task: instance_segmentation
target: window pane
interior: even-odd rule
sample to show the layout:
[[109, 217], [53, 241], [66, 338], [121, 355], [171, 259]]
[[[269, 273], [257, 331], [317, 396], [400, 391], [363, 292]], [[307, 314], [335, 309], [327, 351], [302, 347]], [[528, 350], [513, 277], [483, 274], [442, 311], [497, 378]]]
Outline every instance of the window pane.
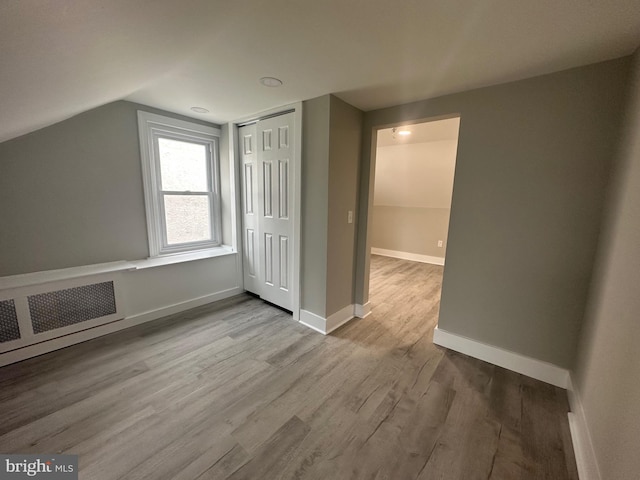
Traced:
[[162, 190], [169, 191], [209, 191], [207, 184], [207, 157], [205, 145], [163, 138], [158, 139], [162, 186]]
[[168, 245], [211, 240], [211, 223], [209, 203], [209, 198], [205, 195], [164, 195], [164, 201], [167, 236], [167, 241]]

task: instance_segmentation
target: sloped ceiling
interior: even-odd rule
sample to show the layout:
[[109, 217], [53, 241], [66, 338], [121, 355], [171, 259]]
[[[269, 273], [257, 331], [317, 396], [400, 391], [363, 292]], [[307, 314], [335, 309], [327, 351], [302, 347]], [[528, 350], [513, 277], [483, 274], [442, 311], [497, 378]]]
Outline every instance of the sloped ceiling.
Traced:
[[[9, 0], [0, 2], [0, 142], [21, 135], [89, 109], [121, 98], [216, 122], [226, 122], [276, 106], [332, 92], [363, 111], [538, 75], [631, 54], [640, 43], [640, 11], [638, 0], [547, 0], [525, 1], [501, 0], [226, 0]], [[261, 76], [275, 76], [285, 81], [281, 88], [268, 88], [257, 83]], [[193, 105], [208, 108], [212, 113], [199, 116], [189, 110]]]

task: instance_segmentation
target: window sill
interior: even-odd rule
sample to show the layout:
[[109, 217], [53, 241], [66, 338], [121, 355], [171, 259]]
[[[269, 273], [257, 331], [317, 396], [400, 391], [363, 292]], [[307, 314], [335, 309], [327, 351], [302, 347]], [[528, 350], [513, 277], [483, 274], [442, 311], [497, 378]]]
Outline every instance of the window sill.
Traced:
[[0, 290], [14, 289], [96, 275], [150, 268], [166, 265], [181, 263], [227, 255], [236, 254], [236, 250], [229, 246], [223, 246], [210, 249], [193, 252], [174, 254], [133, 261], [119, 261], [54, 270], [37, 272], [0, 277]]
[[128, 262], [135, 266], [136, 270], [151, 268], [168, 265], [188, 262], [210, 258], [235, 254], [238, 252], [230, 246], [221, 246], [214, 248], [192, 252], [186, 252], [152, 257], [142, 260]]

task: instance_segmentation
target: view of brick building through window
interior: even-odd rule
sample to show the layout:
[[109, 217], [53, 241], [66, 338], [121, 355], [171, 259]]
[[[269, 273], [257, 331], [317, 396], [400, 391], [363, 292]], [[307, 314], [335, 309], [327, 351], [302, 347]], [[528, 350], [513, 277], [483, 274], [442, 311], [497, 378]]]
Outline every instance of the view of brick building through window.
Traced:
[[163, 138], [159, 138], [158, 143], [161, 172], [161, 188], [163, 201], [167, 241], [169, 245], [203, 241], [211, 240], [211, 216], [209, 194], [210, 189], [209, 184], [207, 149], [206, 145]]

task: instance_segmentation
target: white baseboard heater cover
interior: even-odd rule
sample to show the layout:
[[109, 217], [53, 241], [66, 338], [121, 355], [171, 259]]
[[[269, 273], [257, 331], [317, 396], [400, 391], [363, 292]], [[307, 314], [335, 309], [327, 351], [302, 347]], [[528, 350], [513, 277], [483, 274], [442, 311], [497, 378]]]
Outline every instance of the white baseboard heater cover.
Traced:
[[123, 318], [120, 305], [116, 276], [106, 275], [71, 280], [21, 288], [5, 292], [5, 297], [0, 299], [0, 353], [6, 352], [63, 336]]

